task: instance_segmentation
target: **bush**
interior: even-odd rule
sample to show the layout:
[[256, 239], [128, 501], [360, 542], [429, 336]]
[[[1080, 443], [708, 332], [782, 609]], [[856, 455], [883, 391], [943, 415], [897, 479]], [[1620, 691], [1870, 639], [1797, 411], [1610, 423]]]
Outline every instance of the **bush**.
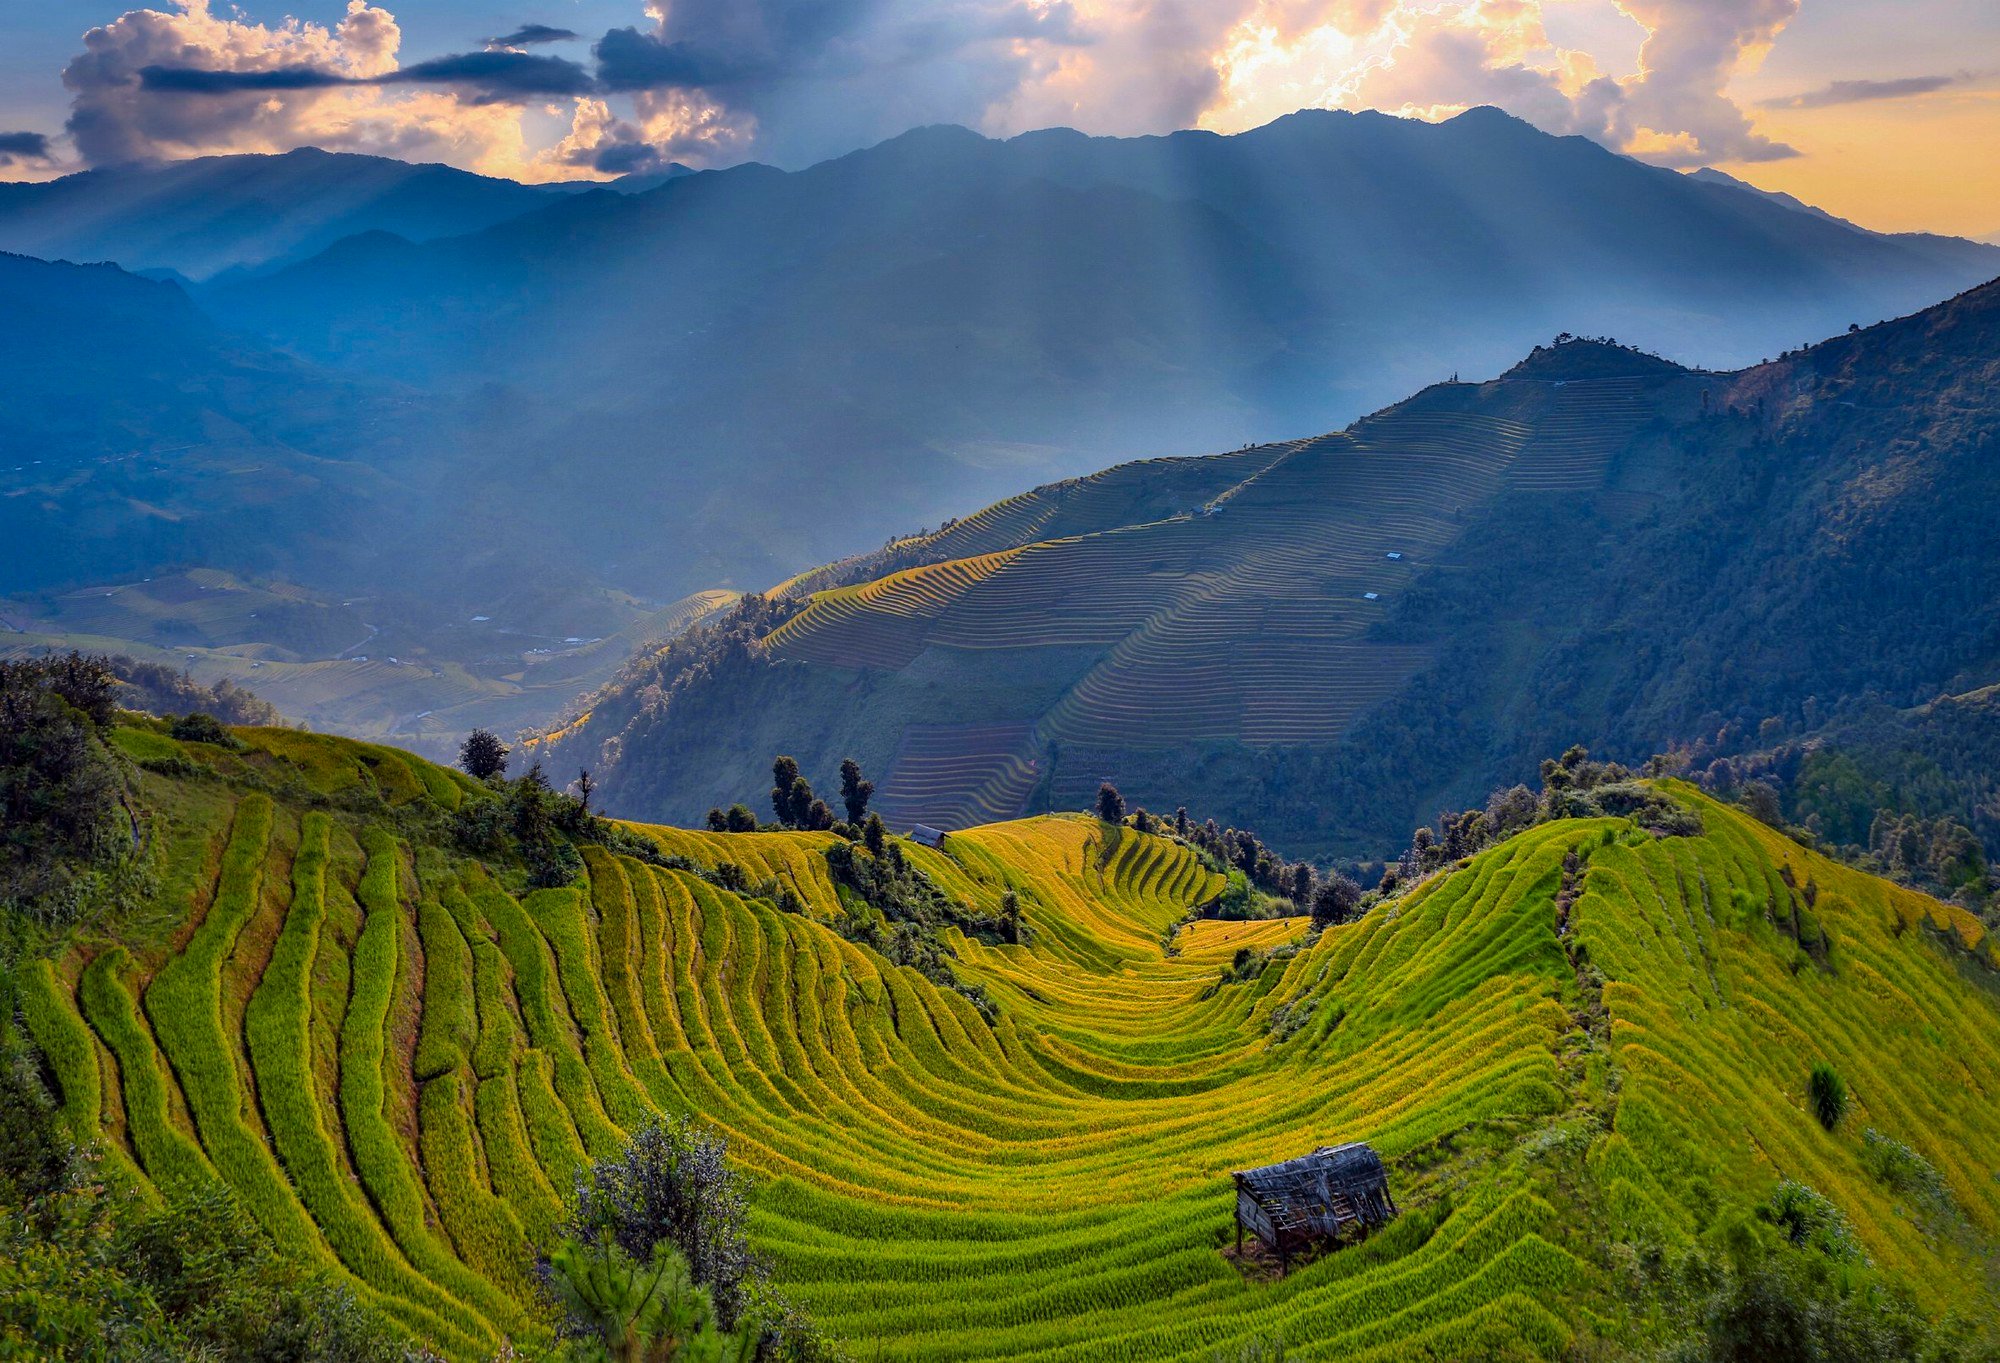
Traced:
[[1846, 1111], [1848, 1096], [1844, 1082], [1833, 1068], [1825, 1062], [1815, 1062], [1810, 1072], [1807, 1089], [1808, 1099], [1814, 1116], [1829, 1133], [1836, 1128]]
[[184, 742], [199, 742], [232, 749], [237, 746], [235, 741], [226, 728], [212, 715], [197, 711], [180, 716], [171, 723], [170, 734], [174, 739]]

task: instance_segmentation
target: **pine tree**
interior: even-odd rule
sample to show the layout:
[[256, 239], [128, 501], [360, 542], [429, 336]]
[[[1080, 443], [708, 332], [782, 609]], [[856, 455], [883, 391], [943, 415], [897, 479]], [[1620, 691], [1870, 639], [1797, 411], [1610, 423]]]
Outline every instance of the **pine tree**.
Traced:
[[871, 855], [880, 858], [885, 854], [888, 836], [886, 826], [878, 814], [870, 813], [866, 818], [863, 828], [863, 840]]

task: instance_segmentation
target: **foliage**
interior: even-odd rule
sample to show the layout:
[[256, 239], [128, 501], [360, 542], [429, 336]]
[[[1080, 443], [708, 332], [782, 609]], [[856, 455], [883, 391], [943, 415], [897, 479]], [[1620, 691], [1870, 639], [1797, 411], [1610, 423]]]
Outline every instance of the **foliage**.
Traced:
[[115, 878], [127, 849], [127, 830], [121, 827], [122, 778], [101, 732], [112, 721], [114, 679], [108, 660], [72, 654], [0, 663], [0, 911], [22, 914], [42, 925], [74, 922]]
[[544, 1261], [543, 1282], [563, 1318], [566, 1337], [595, 1347], [593, 1352], [616, 1363], [750, 1363], [756, 1357], [758, 1333], [754, 1321], [731, 1333], [718, 1330], [708, 1293], [691, 1281], [685, 1262], [671, 1246], [657, 1246], [647, 1264], [636, 1262], [617, 1244], [594, 1246], [568, 1240], [554, 1248]]
[[278, 708], [225, 677], [210, 686], [195, 681], [189, 673], [159, 664], [140, 662], [121, 655], [108, 658], [108, 665], [117, 678], [115, 697], [121, 707], [160, 716], [185, 715], [196, 712], [212, 716], [225, 725], [276, 725], [280, 720]]
[[1122, 823], [1125, 817], [1125, 800], [1114, 785], [1107, 781], [1100, 785], [1096, 799], [1095, 809], [1100, 820], [1111, 823]]
[[462, 743], [459, 756], [460, 767], [476, 779], [484, 781], [505, 775], [510, 750], [494, 733], [482, 728], [475, 728]]
[[840, 767], [842, 803], [847, 822], [856, 825], [861, 824], [867, 814], [869, 801], [875, 789], [874, 783], [863, 778], [860, 764], [850, 757], [843, 760]]
[[222, 747], [235, 747], [236, 743], [222, 723], [211, 714], [197, 711], [181, 715], [170, 724], [169, 733], [175, 740], [183, 742], [200, 742]]
[[11, 1041], [0, 1058], [0, 1356], [112, 1363], [124, 1359], [199, 1359], [206, 1363], [398, 1363], [416, 1359], [399, 1335], [343, 1287], [283, 1256], [228, 1189], [212, 1181], [176, 1191], [159, 1204], [115, 1191], [104, 1181], [98, 1156], [61, 1132], [53, 1103], [33, 1073], [33, 1054]]
[[1845, 1083], [1831, 1065], [1824, 1062], [1815, 1062], [1809, 1073], [1807, 1088], [1808, 1099], [1815, 1118], [1829, 1132], [1836, 1128], [1846, 1111], [1848, 1096]]

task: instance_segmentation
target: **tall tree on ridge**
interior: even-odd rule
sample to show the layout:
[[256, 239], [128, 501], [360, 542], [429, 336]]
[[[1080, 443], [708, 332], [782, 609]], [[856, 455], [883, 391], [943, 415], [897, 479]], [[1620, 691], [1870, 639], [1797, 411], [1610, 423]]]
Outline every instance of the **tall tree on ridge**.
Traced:
[[850, 757], [841, 762], [841, 792], [848, 823], [860, 825], [865, 817], [869, 801], [875, 787], [873, 782], [863, 779], [862, 769], [854, 759]]

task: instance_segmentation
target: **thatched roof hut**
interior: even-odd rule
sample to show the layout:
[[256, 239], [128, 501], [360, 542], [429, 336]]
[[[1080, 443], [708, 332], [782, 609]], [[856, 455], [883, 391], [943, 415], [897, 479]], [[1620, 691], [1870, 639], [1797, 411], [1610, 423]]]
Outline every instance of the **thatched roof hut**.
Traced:
[[1271, 1248], [1288, 1268], [1292, 1252], [1347, 1238], [1362, 1238], [1399, 1214], [1388, 1189], [1386, 1168], [1369, 1145], [1357, 1142], [1318, 1150], [1289, 1161], [1234, 1173], [1238, 1250], [1245, 1228]]

